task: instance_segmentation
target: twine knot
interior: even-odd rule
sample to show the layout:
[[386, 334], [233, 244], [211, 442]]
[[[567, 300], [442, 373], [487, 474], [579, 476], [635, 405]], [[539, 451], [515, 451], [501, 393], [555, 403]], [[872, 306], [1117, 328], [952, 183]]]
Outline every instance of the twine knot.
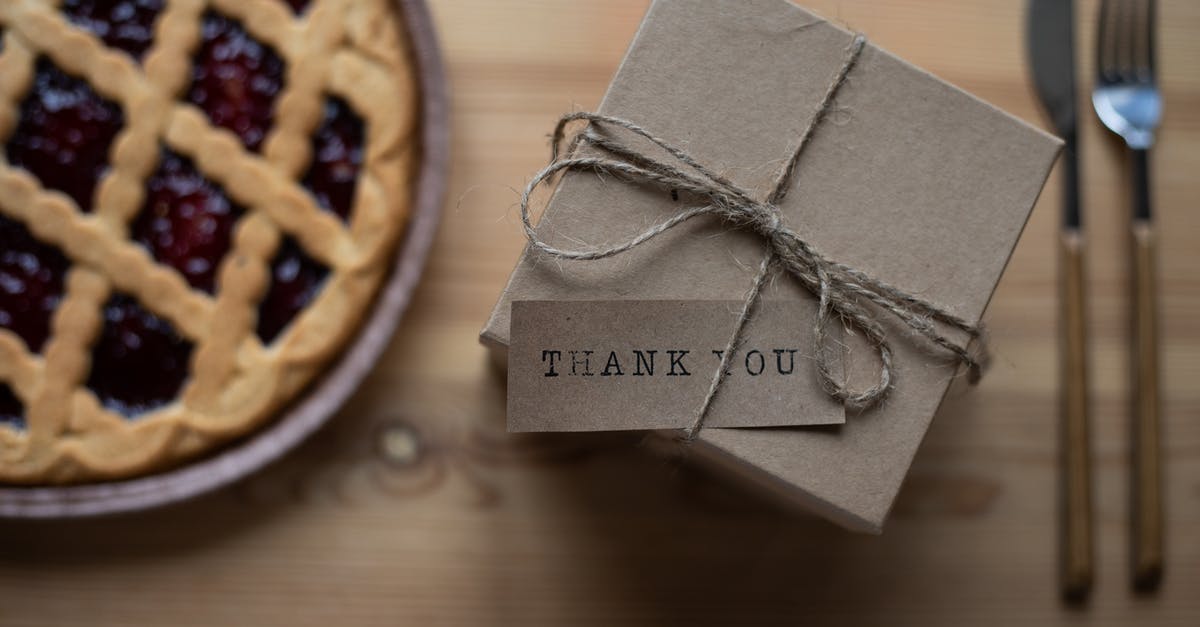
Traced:
[[[772, 192], [763, 201], [696, 161], [693, 157], [628, 120], [585, 112], [568, 113], [560, 119], [553, 133], [551, 163], [533, 177], [522, 194], [520, 206], [523, 227], [531, 246], [549, 255], [565, 259], [585, 261], [614, 257], [698, 216], [710, 216], [762, 236], [767, 248], [708, 391], [685, 435], [689, 441], [700, 431], [735, 351], [740, 346], [745, 325], [752, 316], [768, 278], [781, 271], [795, 279], [818, 299], [818, 313], [812, 329], [815, 338], [817, 371], [823, 390], [850, 410], [863, 410], [881, 402], [895, 385], [893, 351], [884, 328], [866, 308], [865, 302], [872, 303], [966, 367], [972, 384], [980, 378], [986, 357], [969, 352], [940, 331], [936, 322], [958, 330], [972, 339], [982, 339], [982, 327], [857, 270], [826, 258], [783, 223], [780, 207], [802, 152], [864, 49], [866, 38], [856, 34], [838, 71], [831, 81], [817, 109], [778, 176]], [[559, 173], [574, 170], [606, 175], [631, 183], [652, 186], [694, 198], [698, 203], [622, 243], [606, 248], [587, 250], [565, 250], [549, 245], [535, 230], [529, 210], [532, 192]], [[836, 352], [827, 330], [835, 314], [850, 330], [860, 332], [873, 347], [879, 362], [878, 379], [869, 388], [856, 390], [834, 371], [832, 357]], [[621, 142], [610, 132], [613, 127], [627, 130], [666, 151], [678, 164], [656, 159]], [[568, 125], [579, 120], [589, 122], [589, 127], [571, 137], [565, 158], [559, 158]], [[584, 145], [594, 149], [585, 156], [577, 156]]]

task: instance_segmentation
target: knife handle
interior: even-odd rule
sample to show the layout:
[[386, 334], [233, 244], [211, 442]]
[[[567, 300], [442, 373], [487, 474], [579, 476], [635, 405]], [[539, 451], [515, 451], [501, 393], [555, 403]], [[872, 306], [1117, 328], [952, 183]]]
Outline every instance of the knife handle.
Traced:
[[1162, 576], [1164, 556], [1163, 527], [1163, 507], [1161, 487], [1159, 359], [1156, 296], [1155, 245], [1151, 222], [1136, 218], [1132, 225], [1133, 257], [1133, 397], [1131, 473], [1132, 586], [1139, 591], [1151, 591], [1157, 588]]
[[1062, 374], [1060, 433], [1060, 584], [1063, 598], [1079, 603], [1088, 597], [1093, 581], [1092, 492], [1089, 427], [1088, 420], [1088, 390], [1084, 280], [1084, 241], [1078, 229], [1066, 229], [1061, 235], [1060, 250], [1062, 325]]

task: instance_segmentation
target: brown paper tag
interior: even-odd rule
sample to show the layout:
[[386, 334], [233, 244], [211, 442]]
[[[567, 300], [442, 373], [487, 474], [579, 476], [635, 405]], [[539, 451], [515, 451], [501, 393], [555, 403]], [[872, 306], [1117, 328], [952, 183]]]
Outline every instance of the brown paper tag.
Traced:
[[[605, 301], [513, 301], [508, 370], [508, 430], [516, 432], [629, 430], [685, 428], [693, 423], [732, 333], [742, 302], [729, 301], [663, 300], [613, 300]], [[821, 390], [815, 370], [811, 325], [816, 313], [812, 301], [763, 301], [746, 328], [741, 348], [736, 351], [704, 425], [708, 427], [765, 427], [840, 424], [845, 422], [844, 408]]]

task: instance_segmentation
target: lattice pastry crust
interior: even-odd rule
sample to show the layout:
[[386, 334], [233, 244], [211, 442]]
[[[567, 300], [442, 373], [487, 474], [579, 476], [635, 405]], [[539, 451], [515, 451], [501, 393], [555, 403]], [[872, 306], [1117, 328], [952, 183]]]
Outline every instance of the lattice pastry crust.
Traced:
[[[38, 178], [0, 156], [0, 216], [19, 222], [40, 241], [58, 248], [70, 262], [63, 297], [51, 321], [51, 335], [39, 352], [32, 351], [20, 337], [0, 326], [0, 377], [25, 407], [24, 426], [0, 425], [0, 482], [53, 483], [114, 479], [158, 471], [243, 436], [268, 421], [330, 362], [352, 335], [385, 277], [408, 211], [410, 177], [420, 150], [415, 144], [416, 88], [404, 31], [389, 0], [314, 0], [300, 16], [282, 0], [166, 0], [154, 24], [153, 44], [138, 60], [67, 20], [56, 7], [61, 0], [5, 0], [0, 3], [0, 143], [19, 125], [19, 104], [29, 90], [38, 58], [44, 57], [66, 73], [84, 79], [96, 93], [120, 105], [125, 123], [110, 146], [108, 171], [97, 184], [91, 213], [85, 213], [66, 194], [45, 189]], [[233, 227], [232, 248], [219, 264], [214, 294], [192, 288], [179, 271], [156, 261], [146, 248], [130, 239], [130, 225], [143, 205], [147, 177], [155, 170], [164, 147], [187, 158], [246, 212]], [[116, 293], [130, 296], [192, 343], [188, 376], [174, 401], [131, 419], [106, 408], [86, 384], [92, 363], [91, 349], [104, 324], [103, 306]], [[274, 119], [259, 151], [248, 150], [236, 135], [213, 124], [203, 111], [183, 100], [206, 11], [237, 21], [257, 41], [271, 47], [286, 64], [283, 87], [274, 103]], [[321, 206], [299, 182], [312, 160], [312, 139], [328, 95], [343, 99], [363, 121], [365, 145], [351, 213], [346, 221]], [[265, 344], [255, 332], [258, 307], [272, 280], [270, 264], [285, 238], [292, 238], [308, 256], [329, 269], [319, 292], [274, 340]]]

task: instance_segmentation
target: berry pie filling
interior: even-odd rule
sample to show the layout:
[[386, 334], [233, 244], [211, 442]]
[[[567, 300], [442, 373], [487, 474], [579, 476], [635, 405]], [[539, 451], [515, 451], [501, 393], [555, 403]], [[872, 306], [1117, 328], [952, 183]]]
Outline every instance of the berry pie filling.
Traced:
[[210, 11], [203, 16], [200, 48], [194, 58], [192, 80], [186, 99], [204, 111], [213, 124], [232, 131], [249, 151], [258, 151], [272, 123], [274, 102], [283, 85], [284, 63], [271, 48], [257, 41], [236, 21]]
[[312, 0], [285, 0], [292, 8], [295, 14], [298, 15], [302, 14], [308, 7]]
[[245, 211], [230, 200], [223, 191], [197, 171], [191, 161], [175, 153], [163, 150], [157, 171], [147, 181], [144, 206], [131, 228], [131, 237], [148, 249], [156, 260], [177, 269], [193, 288], [212, 294], [218, 265], [230, 248], [234, 224]]
[[65, 276], [69, 262], [59, 250], [36, 240], [22, 224], [0, 215], [0, 328], [7, 329], [22, 338], [30, 351], [40, 352], [50, 332], [52, 316], [63, 296]]
[[168, 404], [176, 398], [188, 375], [188, 367], [193, 345], [178, 335], [170, 323], [145, 310], [137, 301], [125, 295], [117, 294], [110, 298], [103, 310], [104, 326], [93, 346], [91, 370], [87, 385], [107, 409], [128, 417], [134, 417]]
[[312, 163], [302, 183], [315, 197], [319, 206], [333, 212], [344, 220], [348, 220], [353, 204], [354, 195], [364, 156], [364, 123], [345, 101], [339, 98], [328, 98], [325, 103], [323, 120], [314, 135], [312, 143], [313, 152]]
[[0, 424], [7, 424], [15, 428], [23, 428], [25, 424], [23, 406], [13, 391], [7, 384], [0, 382]]
[[153, 43], [154, 25], [159, 14], [163, 10], [164, 0], [63, 0], [60, 9], [73, 24], [94, 34], [111, 47], [124, 51], [139, 60]]
[[44, 57], [38, 59], [32, 87], [20, 105], [19, 122], [7, 144], [6, 151], [9, 163], [32, 173], [45, 188], [66, 193], [84, 213], [92, 210], [94, 192], [98, 181], [109, 168], [108, 154], [114, 138], [124, 123], [123, 114], [117, 105], [101, 97], [82, 79], [66, 74]]
[[270, 344], [318, 294], [330, 269], [305, 254], [296, 241], [286, 237], [271, 264], [271, 286], [260, 306], [256, 332], [264, 343]]

